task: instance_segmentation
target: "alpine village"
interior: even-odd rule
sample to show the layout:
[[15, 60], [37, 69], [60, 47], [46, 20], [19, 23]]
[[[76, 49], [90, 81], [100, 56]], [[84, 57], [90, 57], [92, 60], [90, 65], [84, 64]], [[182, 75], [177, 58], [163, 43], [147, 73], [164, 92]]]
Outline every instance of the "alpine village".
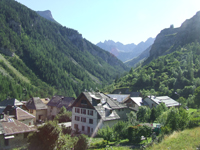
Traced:
[[0, 0], [0, 149], [23, 150], [105, 150], [130, 150], [134, 149], [163, 150], [171, 149], [173, 150], [200, 149], [200, 30], [200, 12], [196, 12], [192, 18], [186, 18], [180, 27], [176, 28], [172, 25], [160, 31], [157, 36], [137, 45], [121, 45], [125, 51], [119, 51], [117, 57], [111, 52], [111, 48], [117, 51], [119, 45], [110, 40], [95, 45], [86, 39], [77, 31], [61, 25], [53, 19], [50, 11], [34, 11], [14, 0]]

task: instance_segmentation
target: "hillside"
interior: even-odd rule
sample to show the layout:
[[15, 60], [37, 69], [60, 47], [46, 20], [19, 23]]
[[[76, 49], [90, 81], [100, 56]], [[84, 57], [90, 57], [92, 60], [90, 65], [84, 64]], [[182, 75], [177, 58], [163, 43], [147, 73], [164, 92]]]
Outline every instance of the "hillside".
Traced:
[[[196, 87], [200, 86], [200, 43], [199, 45], [200, 39], [200, 34], [196, 35], [193, 31], [194, 36], [191, 34], [186, 37], [185, 36], [175, 43], [180, 43], [175, 50], [165, 53], [169, 53], [151, 60], [147, 65], [143, 64], [134, 69], [131, 69], [128, 74], [121, 78], [116, 80], [113, 84], [105, 88], [105, 91], [108, 91], [112, 93], [115, 89], [127, 88], [131, 91], [138, 91], [142, 92], [143, 96], [151, 94], [154, 95], [167, 95], [177, 100], [181, 97], [185, 98], [183, 103], [184, 103], [190, 107], [194, 107], [193, 94]], [[196, 14], [189, 22], [195, 22], [195, 24], [190, 24], [185, 30], [191, 29], [189, 30], [196, 30], [196, 27], [200, 27], [200, 22], [196, 22]], [[162, 49], [158, 49], [154, 54], [158, 54]], [[192, 39], [189, 44], [185, 38]], [[178, 34], [187, 33], [184, 30]], [[154, 44], [158, 41], [158, 35]], [[150, 53], [152, 54], [153, 45]], [[186, 43], [184, 46], [184, 41]]]
[[[2, 0], [0, 3], [0, 52], [6, 60], [1, 61], [0, 72], [0, 76], [6, 81], [4, 81], [7, 85], [11, 84], [21, 89], [25, 88], [26, 89], [34, 88], [38, 90], [28, 91], [28, 96], [51, 96], [56, 93], [62, 94], [68, 96], [75, 96], [80, 94], [80, 92], [86, 89], [88, 90], [92, 89], [101, 88], [105, 85], [110, 83], [117, 75], [122, 73], [127, 70], [127, 67], [119, 60], [111, 54], [94, 45], [90, 42], [82, 37], [82, 35], [75, 30], [64, 27], [41, 17], [35, 12], [13, 0]], [[5, 86], [0, 85], [0, 90], [2, 87], [5, 91], [5, 94], [0, 99], [3, 99], [9, 96], [20, 98], [19, 94], [16, 97], [10, 89]], [[19, 78], [15, 71], [7, 66], [8, 63], [24, 77]], [[24, 80], [25, 78], [29, 83]], [[21, 96], [22, 92], [19, 92]], [[37, 94], [42, 93], [44, 94]]]
[[152, 146], [152, 147], [146, 149], [149, 150], [168, 149], [176, 150], [181, 149], [179, 150], [184, 149], [190, 150], [193, 149], [199, 149], [200, 147], [199, 139], [200, 135], [200, 127], [198, 127], [193, 129], [189, 129], [179, 132], [175, 132], [169, 136], [166, 136], [162, 142], [158, 144]]
[[117, 57], [119, 59], [124, 62], [125, 62], [134, 58], [138, 56], [151, 45], [153, 44], [154, 40], [154, 38], [148, 38], [145, 42], [141, 42], [137, 45], [133, 44], [135, 43], [124, 45], [122, 43], [118, 42], [115, 43], [115, 42], [111, 40], [105, 41], [103, 42], [105, 43], [100, 42], [96, 44], [96, 45], [105, 50], [111, 53]]
[[149, 47], [145, 50], [138, 56], [137, 57], [132, 59], [125, 62], [124, 62], [127, 66], [131, 67], [135, 67], [134, 68], [148, 58], [150, 54], [149, 55], [150, 51], [150, 50], [152, 46]]

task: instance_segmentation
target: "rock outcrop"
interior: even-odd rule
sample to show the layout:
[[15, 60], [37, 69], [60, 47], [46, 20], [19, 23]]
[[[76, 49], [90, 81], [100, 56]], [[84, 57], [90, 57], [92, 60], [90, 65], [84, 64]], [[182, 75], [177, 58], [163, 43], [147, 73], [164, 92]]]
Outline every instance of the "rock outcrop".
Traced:
[[177, 28], [175, 28], [171, 27], [163, 30], [158, 34], [154, 42], [150, 51], [150, 55], [146, 61], [145, 60], [144, 65], [148, 64], [152, 59], [155, 59], [160, 56], [168, 54], [176, 50], [179, 46], [183, 46], [192, 42], [200, 42], [200, 11], [196, 13], [196, 15], [182, 23], [181, 27]]

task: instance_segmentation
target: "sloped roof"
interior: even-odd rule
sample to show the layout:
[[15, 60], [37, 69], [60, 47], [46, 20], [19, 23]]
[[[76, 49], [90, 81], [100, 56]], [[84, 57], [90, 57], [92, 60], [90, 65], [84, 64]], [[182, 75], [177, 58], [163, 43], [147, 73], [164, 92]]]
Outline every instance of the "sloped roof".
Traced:
[[101, 106], [94, 106], [96, 110], [101, 117], [102, 120], [104, 121], [113, 120], [120, 119], [119, 115], [117, 114], [115, 110], [113, 110], [111, 114], [107, 115], [106, 114], [106, 108], [105, 108]]
[[119, 102], [120, 102], [120, 103], [124, 101], [130, 97], [130, 94], [107, 94], [110, 98], [115, 99]]
[[[92, 105], [92, 99], [100, 100], [100, 103], [95, 106], [93, 104], [93, 106], [100, 116], [102, 120], [106, 121], [111, 120], [113, 120], [120, 119], [120, 118], [116, 112], [115, 109], [127, 108], [127, 106], [123, 104], [121, 104], [116, 100], [113, 99], [102, 93], [98, 92], [83, 92], [83, 93], [85, 96], [90, 102]], [[112, 113], [107, 113], [110, 112], [111, 109], [112, 111]]]
[[47, 108], [46, 104], [43, 103], [39, 97], [35, 97], [31, 98], [26, 104], [26, 107], [29, 109], [37, 110], [46, 109], [47, 109]]
[[36, 117], [26, 111], [18, 107], [16, 109], [16, 119], [18, 120], [22, 120], [35, 118]]
[[14, 98], [8, 98], [4, 100], [5, 101], [0, 102], [0, 106], [9, 106], [7, 105], [14, 106], [19, 106], [24, 104], [22, 103], [18, 100]]
[[64, 106], [66, 108], [68, 109], [66, 110], [71, 110], [71, 105], [74, 103], [75, 99], [74, 97], [69, 97], [57, 96], [53, 96], [53, 97], [49, 102], [48, 104], [47, 102], [47, 106], [53, 106], [59, 108], [60, 108]]
[[33, 127], [29, 127], [29, 126], [13, 118], [8, 117], [10, 116], [4, 115], [4, 121], [0, 121], [1, 126], [3, 127], [3, 131], [5, 135], [11, 135], [16, 134], [29, 132], [36, 131], [37, 129]]
[[4, 111], [4, 112], [6, 115], [8, 111], [9, 113], [9, 115], [12, 115], [16, 118], [14, 119], [20, 120], [31, 119], [36, 117], [26, 111], [22, 109], [19, 107], [11, 106], [7, 106]]
[[167, 96], [157, 96], [159, 97], [153, 96], [148, 96], [148, 98], [149, 98], [155, 102], [155, 103], [160, 104], [161, 102], [165, 103], [165, 104], [167, 107], [178, 106], [181, 104], [171, 98]]
[[142, 97], [131, 97], [131, 100], [135, 102], [138, 106], [141, 106], [143, 102], [142, 99]]
[[98, 92], [83, 92], [83, 93], [90, 102], [92, 105], [92, 98], [97, 100], [101, 100], [99, 101], [103, 104], [106, 103], [111, 107], [109, 108], [116, 109], [124, 108], [128, 107], [123, 104], [120, 104], [118, 101], [113, 99], [102, 93]]

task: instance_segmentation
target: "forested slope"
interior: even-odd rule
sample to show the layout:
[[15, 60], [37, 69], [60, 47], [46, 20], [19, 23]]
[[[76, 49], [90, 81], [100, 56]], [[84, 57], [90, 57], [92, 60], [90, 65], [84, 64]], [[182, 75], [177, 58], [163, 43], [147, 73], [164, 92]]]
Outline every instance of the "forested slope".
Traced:
[[[17, 2], [13, 0], [0, 0], [0, 51], [6, 60], [30, 82], [28, 83], [17, 76], [13, 70], [9, 70], [5, 62], [1, 60], [1, 65], [0, 74], [5, 83], [15, 86], [16, 89], [27, 89], [28, 86], [37, 89], [35, 91], [30, 88], [28, 88], [28, 94], [27, 98], [31, 96], [47, 96], [55, 93], [59, 93], [68, 96], [75, 96], [85, 89], [89, 90], [92, 89], [100, 88], [109, 83], [115, 78], [117, 74], [123, 73], [127, 68], [124, 64], [111, 54], [99, 48], [81, 37], [83, 36], [75, 30], [67, 28], [47, 20], [39, 16], [36, 12], [31, 10]], [[7, 95], [18, 98], [21, 96], [15, 96], [11, 88], [5, 88], [6, 86], [0, 85], [4, 90], [3, 96], [0, 94], [3, 100]], [[20, 91], [15, 93], [22, 95]], [[2, 70], [6, 70], [6, 75]], [[29, 85], [24, 87], [24, 83]], [[40, 91], [40, 95], [36, 91]], [[13, 78], [8, 77], [13, 75]]]
[[178, 98], [183, 97], [183, 103], [187, 103], [187, 105], [193, 107], [194, 105], [193, 98], [193, 94], [196, 87], [200, 86], [200, 44], [197, 42], [193, 42], [195, 43], [188, 44], [182, 47], [178, 48], [172, 53], [164, 56], [160, 56], [159, 58], [152, 61], [149, 64], [142, 67], [141, 66], [135, 69], [136, 70], [131, 69], [129, 73], [125, 76], [119, 79], [114, 83], [105, 89], [105, 91], [111, 91], [115, 89], [126, 87], [130, 88], [130, 91], [142, 91], [143, 96], [148, 95], [166, 95], [175, 99], [180, 99]]

